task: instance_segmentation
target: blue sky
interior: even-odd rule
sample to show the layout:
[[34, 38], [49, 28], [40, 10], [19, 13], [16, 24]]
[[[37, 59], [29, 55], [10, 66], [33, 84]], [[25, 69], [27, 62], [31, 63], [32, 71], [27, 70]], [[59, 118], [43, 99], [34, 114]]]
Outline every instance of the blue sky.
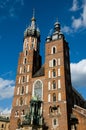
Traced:
[[[32, 17], [33, 8], [35, 8], [35, 15], [37, 22], [37, 26], [39, 27], [41, 35], [41, 55], [44, 56], [45, 40], [48, 35], [52, 32], [53, 26], [57, 19], [60, 22], [62, 31], [64, 33], [65, 37], [69, 44], [70, 50], [71, 73], [72, 83], [73, 85], [83, 96], [86, 100], [86, 0], [34, 0], [0, 0], [0, 62], [0, 112], [4, 111], [3, 112], [5, 113], [10, 111], [12, 103], [13, 93], [15, 82], [16, 77], [18, 60], [19, 54], [22, 51], [23, 47], [23, 42], [24, 32], [26, 28], [30, 23], [30, 21]], [[43, 58], [43, 62], [44, 64], [44, 60]]]

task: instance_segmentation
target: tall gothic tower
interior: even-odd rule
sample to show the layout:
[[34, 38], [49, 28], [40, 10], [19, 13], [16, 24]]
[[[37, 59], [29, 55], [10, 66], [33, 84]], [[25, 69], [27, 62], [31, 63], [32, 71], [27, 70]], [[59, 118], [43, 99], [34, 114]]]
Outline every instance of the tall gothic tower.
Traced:
[[[37, 27], [36, 26], [36, 20], [34, 16], [33, 16], [31, 20], [31, 25], [25, 30], [24, 35], [23, 52], [20, 53], [20, 57], [19, 57], [17, 73], [16, 80], [16, 86], [15, 86], [13, 102], [12, 107], [10, 122], [10, 130], [16, 130], [20, 121], [21, 125], [23, 121], [26, 114], [30, 112], [30, 103], [31, 99], [36, 98], [34, 99], [42, 101], [41, 110], [41, 111], [43, 118], [42, 118], [45, 122], [48, 127], [49, 130], [53, 129], [60, 130], [70, 130], [70, 116], [72, 109], [72, 105], [71, 100], [72, 102], [71, 94], [72, 90], [71, 83], [70, 70], [69, 49], [68, 44], [65, 39], [63, 34], [62, 34], [60, 29], [60, 25], [57, 21], [54, 25], [54, 30], [52, 35], [47, 37], [46, 40], [46, 45], [45, 61], [44, 65], [41, 65], [41, 57], [39, 53], [40, 45], [40, 33]], [[32, 118], [31, 120], [33, 124], [34, 123]]]
[[17, 128], [18, 124], [18, 122], [22, 121], [23, 118], [26, 113], [28, 113], [29, 109], [29, 104], [32, 97], [32, 88], [33, 90], [32, 83], [33, 85], [32, 77], [35, 73], [36, 72], [38, 71], [41, 66], [41, 56], [39, 55], [40, 43], [40, 34], [39, 30], [36, 26], [36, 20], [33, 15], [31, 21], [31, 25], [25, 30], [24, 35], [23, 52], [21, 52], [19, 57], [17, 73], [16, 80], [16, 84], [14, 92], [14, 97], [12, 107], [11, 117], [10, 122], [10, 130], [14, 129], [15, 130]]

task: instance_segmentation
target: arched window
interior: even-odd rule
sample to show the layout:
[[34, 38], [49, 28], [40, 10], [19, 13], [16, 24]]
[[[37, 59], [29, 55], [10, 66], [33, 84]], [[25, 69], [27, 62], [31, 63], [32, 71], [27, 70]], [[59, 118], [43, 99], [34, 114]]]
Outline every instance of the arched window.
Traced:
[[53, 81], [52, 86], [53, 88], [51, 89], [56, 89], [56, 83], [57, 82]]
[[53, 67], [56, 66], [57, 62], [56, 63], [56, 59], [53, 59]]
[[56, 101], [56, 95], [57, 94], [53, 93], [53, 101]]
[[24, 59], [24, 64], [28, 63], [27, 62], [27, 59], [25, 57]]
[[56, 77], [56, 72], [54, 68], [52, 72], [52, 77]]
[[21, 94], [24, 94], [24, 86], [22, 86], [21, 89]]
[[56, 49], [57, 48], [53, 47], [53, 54], [56, 53]]
[[56, 119], [54, 119], [54, 125], [58, 124], [56, 123]]
[[58, 118], [54, 118], [53, 121], [53, 126], [58, 126]]
[[21, 96], [20, 101], [20, 105], [23, 105], [23, 98]]
[[57, 50], [56, 46], [53, 46], [51, 50], [51, 54], [54, 54], [58, 51]]
[[42, 91], [43, 93], [42, 87], [43, 85], [41, 80], [37, 80], [34, 84], [33, 92], [33, 96], [36, 96], [37, 98], [42, 100], [43, 95]]
[[22, 82], [25, 82], [25, 76], [23, 76]]
[[28, 52], [26, 49], [26, 57], [28, 53]]
[[1, 128], [4, 128], [4, 124], [3, 125], [2, 123]]

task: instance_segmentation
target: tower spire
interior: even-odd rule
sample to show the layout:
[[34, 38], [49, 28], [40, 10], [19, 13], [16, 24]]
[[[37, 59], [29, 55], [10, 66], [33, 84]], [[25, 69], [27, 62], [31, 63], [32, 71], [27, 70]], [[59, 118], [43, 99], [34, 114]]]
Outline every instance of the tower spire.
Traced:
[[35, 8], [33, 8], [33, 19], [35, 16]]
[[35, 9], [33, 8], [32, 16], [30, 25], [28, 26], [30, 27], [27, 27], [24, 33], [24, 38], [28, 36], [35, 36], [40, 39], [40, 32], [38, 28], [37, 28], [35, 14]]

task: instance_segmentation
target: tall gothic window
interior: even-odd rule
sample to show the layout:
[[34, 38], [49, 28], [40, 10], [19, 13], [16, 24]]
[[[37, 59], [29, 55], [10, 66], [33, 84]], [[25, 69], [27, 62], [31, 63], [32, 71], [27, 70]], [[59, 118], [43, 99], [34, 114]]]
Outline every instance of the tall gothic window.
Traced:
[[22, 86], [21, 89], [21, 94], [24, 94], [24, 86]]
[[25, 76], [21, 77], [23, 78], [22, 81], [23, 82], [25, 82]]
[[53, 88], [51, 89], [56, 89], [56, 83], [57, 82], [53, 81], [52, 86]]
[[56, 72], [54, 68], [52, 72], [52, 77], [56, 77]]
[[53, 126], [58, 126], [58, 120], [59, 119], [55, 118], [53, 120]]
[[53, 67], [56, 66], [56, 59], [53, 59]]
[[33, 96], [35, 96], [39, 99], [42, 99], [43, 95], [42, 93], [43, 89], [42, 91], [42, 84], [43, 86], [42, 81], [38, 80], [37, 80], [34, 85], [33, 95], [34, 94]]
[[23, 105], [23, 98], [21, 96], [20, 101], [20, 105]]
[[56, 123], [56, 119], [54, 119], [54, 125], [58, 124]]
[[24, 64], [28, 63], [27, 62], [27, 59], [25, 57], [24, 59]]
[[28, 52], [26, 49], [26, 57], [28, 53]]
[[4, 124], [3, 125], [2, 123], [1, 128], [4, 128]]
[[54, 45], [51, 49], [51, 54], [55, 54], [57, 51], [56, 45], [55, 47]]
[[56, 101], [56, 95], [57, 94], [53, 93], [53, 101]]

